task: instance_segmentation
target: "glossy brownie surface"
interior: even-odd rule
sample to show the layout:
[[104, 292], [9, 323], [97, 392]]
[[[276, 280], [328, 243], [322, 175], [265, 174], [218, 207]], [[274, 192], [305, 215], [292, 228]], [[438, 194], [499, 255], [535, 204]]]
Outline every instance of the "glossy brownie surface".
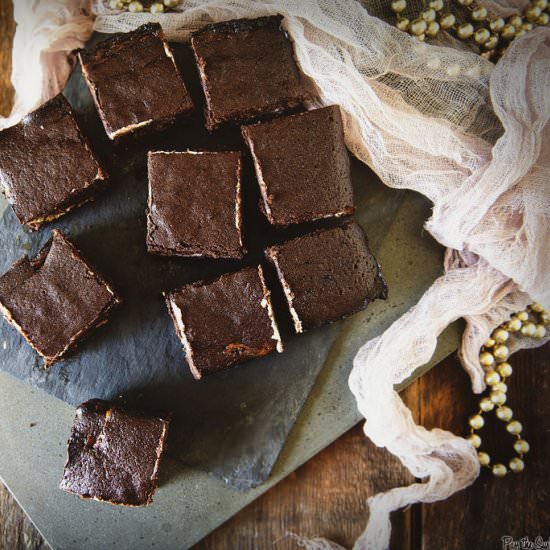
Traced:
[[0, 184], [18, 219], [24, 224], [36, 229], [41, 223], [58, 217], [67, 211], [90, 198], [97, 185], [104, 180], [105, 176], [89, 145], [88, 141], [79, 128], [70, 105], [63, 95], [60, 94], [27, 116], [18, 124], [0, 132]]
[[309, 98], [299, 69], [294, 58], [293, 46], [286, 33], [281, 26], [282, 16], [270, 16], [251, 20], [243, 19], [209, 25], [192, 35], [191, 42], [199, 69], [206, 102], [206, 112], [207, 126], [212, 129], [229, 122], [241, 122], [298, 108]]
[[33, 348], [43, 357], [47, 367], [61, 358], [90, 330], [106, 321], [111, 310], [120, 301], [112, 289], [103, 279], [83, 258], [70, 242], [58, 231], [54, 230], [52, 239], [35, 260], [23, 259], [19, 261], [5, 274], [0, 279], [0, 305], [5, 318], [19, 330]]
[[166, 298], [167, 305], [172, 316], [178, 335], [184, 346], [189, 367], [196, 378], [224, 369], [249, 359], [266, 355], [277, 349], [282, 350], [282, 346], [278, 344], [275, 320], [271, 317], [269, 293], [263, 282], [263, 273], [260, 266], [245, 268], [237, 272], [226, 274], [211, 282], [196, 282], [169, 293]]
[[366, 308], [369, 303], [378, 298], [387, 298], [387, 288], [377, 261], [369, 249], [366, 237], [361, 227], [356, 222], [347, 222], [342, 225], [334, 228], [317, 231], [267, 249], [267, 257], [274, 263], [286, 295], [296, 332], [302, 332], [345, 317]]
[[348, 151], [345, 146], [342, 120], [339, 107], [331, 106], [244, 127], [242, 133], [250, 149], [254, 161], [257, 179], [262, 195], [264, 213], [272, 224], [282, 226], [332, 217], [350, 216], [354, 210], [353, 192]]
[[165, 445], [169, 423], [169, 419], [128, 412], [105, 401], [91, 400], [81, 405], [77, 410], [68, 444], [68, 456], [60, 488], [83, 498], [90, 498], [111, 503], [132, 506], [149, 505], [158, 484], [158, 468]]
[[161, 26], [156, 23], [150, 23], [140, 27], [134, 31], [101, 42], [93, 49], [80, 51], [79, 55], [84, 76], [108, 135], [113, 139], [125, 133], [130, 133], [141, 125], [173, 121], [176, 116], [190, 113], [193, 108], [192, 101], [174, 61], [172, 52], [164, 37]]
[[239, 152], [150, 152], [148, 156], [149, 200], [147, 219], [147, 246], [149, 252], [168, 255], [220, 258], [243, 258], [241, 202], [241, 161]]

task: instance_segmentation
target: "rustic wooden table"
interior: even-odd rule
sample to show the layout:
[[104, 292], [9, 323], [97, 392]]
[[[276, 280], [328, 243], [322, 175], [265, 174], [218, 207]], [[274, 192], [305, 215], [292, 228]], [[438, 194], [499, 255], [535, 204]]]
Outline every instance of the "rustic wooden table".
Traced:
[[[473, 486], [442, 503], [414, 506], [393, 516], [392, 549], [502, 549], [501, 537], [508, 535], [517, 540], [527, 535], [532, 541], [538, 536], [550, 540], [550, 356], [548, 345], [535, 350], [521, 352], [513, 357], [514, 374], [509, 385], [509, 404], [525, 425], [525, 436], [532, 446], [525, 473], [498, 481], [485, 471]], [[360, 426], [356, 426], [307, 463], [198, 544], [197, 549], [232, 549], [295, 548], [296, 544], [287, 535], [292, 532], [307, 536], [325, 536], [349, 548], [364, 528], [368, 512], [367, 498], [376, 492], [414, 481], [395, 458], [365, 439]], [[428, 428], [438, 427], [465, 434], [468, 416], [475, 410], [477, 400], [471, 392], [469, 381], [455, 357], [450, 357], [405, 390], [403, 396], [417, 419]], [[0, 482], [0, 550], [39, 549], [47, 547], [44, 541], [10, 494]], [[0, 115], [6, 115], [11, 107], [12, 91], [9, 81], [11, 42], [14, 30], [11, 0], [0, 0]], [[510, 442], [499, 425], [488, 423], [489, 450], [510, 457]]]

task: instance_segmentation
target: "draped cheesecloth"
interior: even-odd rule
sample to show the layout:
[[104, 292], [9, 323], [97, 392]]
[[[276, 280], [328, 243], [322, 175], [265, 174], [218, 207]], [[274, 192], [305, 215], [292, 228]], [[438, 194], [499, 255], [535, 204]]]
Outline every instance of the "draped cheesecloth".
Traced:
[[[119, 13], [109, 10], [104, 2], [95, 2], [95, 21], [88, 2], [75, 0], [14, 1], [18, 26], [15, 38], [12, 81], [17, 93], [12, 116], [0, 121], [0, 127], [9, 125], [62, 89], [70, 70], [66, 53], [84, 43], [93, 29], [102, 32], [128, 31], [148, 21], [160, 21], [169, 40], [187, 40], [190, 31], [214, 21], [279, 13], [287, 16], [284, 23], [295, 44], [296, 57], [304, 73], [313, 80], [321, 104], [341, 105], [348, 148], [379, 175], [387, 186], [417, 190], [433, 202], [433, 214], [424, 227], [447, 249], [444, 275], [437, 279], [415, 306], [378, 337], [365, 343], [355, 358], [349, 385], [366, 420], [364, 433], [376, 443], [394, 453], [420, 482], [371, 497], [369, 524], [355, 546], [359, 549], [387, 548], [390, 534], [389, 512], [414, 502], [431, 502], [445, 498], [472, 483], [480, 472], [475, 449], [462, 438], [440, 429], [428, 430], [415, 424], [412, 415], [393, 388], [431, 358], [439, 335], [448, 324], [463, 316], [467, 323], [460, 351], [461, 360], [471, 379], [474, 392], [481, 392], [485, 385], [478, 357], [480, 347], [493, 328], [533, 300], [550, 308], [550, 28], [537, 28], [516, 40], [496, 66], [468, 50], [424, 44], [373, 16], [356, 0], [277, 0], [258, 2], [231, 0], [184, 0], [178, 13], [160, 15]], [[492, 15], [510, 15], [525, 2], [486, 1]], [[311, 548], [332, 548], [332, 543], [319, 539], [300, 542]], [[386, 2], [374, 0], [365, 3], [370, 13], [378, 13]], [[519, 340], [515, 347], [525, 347], [533, 341]]]

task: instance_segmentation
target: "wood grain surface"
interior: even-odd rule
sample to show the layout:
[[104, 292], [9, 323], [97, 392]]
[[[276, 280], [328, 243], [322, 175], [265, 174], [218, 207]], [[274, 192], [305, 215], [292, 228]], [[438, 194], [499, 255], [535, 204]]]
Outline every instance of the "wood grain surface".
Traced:
[[15, 25], [13, 17], [13, 9], [11, 0], [0, 0], [0, 116], [7, 116], [11, 110], [13, 102], [13, 89], [10, 78], [11, 74], [11, 51], [12, 41], [15, 30]]
[[[525, 473], [498, 480], [485, 472], [472, 487], [441, 503], [413, 507], [393, 514], [392, 548], [405, 550], [490, 549], [502, 548], [501, 536], [550, 538], [550, 349], [546, 347], [516, 354], [511, 361], [514, 371], [509, 390], [510, 404], [525, 427], [525, 436], [532, 446]], [[364, 529], [368, 513], [367, 498], [376, 492], [414, 481], [394, 457], [366, 440], [359, 425], [347, 433], [199, 543], [196, 550], [296, 548], [297, 544], [288, 534], [295, 533], [308, 537], [325, 536], [349, 548]], [[416, 418], [429, 427], [442, 427], [461, 434], [466, 432], [467, 417], [475, 410], [476, 399], [471, 392], [468, 379], [455, 357], [450, 357], [408, 388], [403, 395]], [[0, 482], [0, 550], [37, 550], [47, 547], [40, 535], [4, 486]], [[10, 111], [13, 93], [9, 80], [11, 68], [11, 42], [14, 30], [11, 0], [0, 0], [0, 114], [5, 115]], [[511, 457], [511, 439], [497, 422], [490, 423], [481, 433], [495, 456]]]

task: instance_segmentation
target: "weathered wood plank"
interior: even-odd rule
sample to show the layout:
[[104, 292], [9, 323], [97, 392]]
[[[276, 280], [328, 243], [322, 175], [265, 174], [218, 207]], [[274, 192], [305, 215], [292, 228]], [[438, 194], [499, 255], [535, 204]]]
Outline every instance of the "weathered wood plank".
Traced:
[[0, 116], [7, 116], [11, 110], [13, 102], [13, 89], [10, 78], [11, 72], [11, 49], [13, 37], [15, 30], [15, 25], [13, 17], [13, 9], [12, 0], [0, 0]]
[[[509, 385], [509, 405], [524, 426], [524, 436], [531, 445], [531, 451], [526, 457], [526, 471], [499, 480], [486, 470], [472, 487], [443, 502], [422, 506], [423, 549], [427, 550], [477, 548], [503, 548], [501, 537], [508, 535], [517, 540], [524, 536], [529, 536], [532, 542], [538, 534], [548, 540], [550, 533], [550, 354], [548, 346], [515, 354], [510, 361], [514, 369]], [[456, 364], [446, 363], [423, 377], [420, 382], [422, 395], [421, 419], [427, 427], [439, 426], [460, 433], [466, 433], [467, 417], [475, 411], [478, 398], [473, 397], [466, 374]], [[491, 456], [509, 459], [515, 456], [512, 448], [513, 438], [504, 431], [502, 423], [491, 415], [492, 420], [479, 434], [487, 444], [486, 450]]]

